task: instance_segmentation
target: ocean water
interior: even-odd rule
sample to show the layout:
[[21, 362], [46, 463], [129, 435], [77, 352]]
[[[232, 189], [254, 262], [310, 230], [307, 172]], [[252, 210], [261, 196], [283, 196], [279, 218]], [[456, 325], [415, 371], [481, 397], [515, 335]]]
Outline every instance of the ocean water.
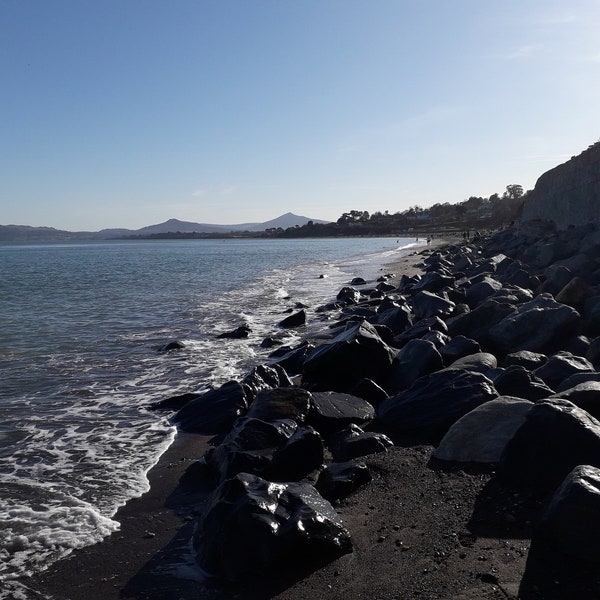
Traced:
[[[132, 241], [54, 245], [0, 245], [0, 598], [28, 598], [26, 588], [17, 586], [16, 579], [43, 569], [78, 548], [98, 542], [120, 527], [114, 516], [120, 506], [149, 489], [146, 474], [174, 439], [177, 431], [164, 415], [147, 409], [151, 403], [179, 393], [203, 390], [244, 374], [252, 366], [266, 361], [268, 351], [259, 346], [264, 337], [276, 335], [291, 344], [307, 331], [284, 331], [275, 326], [298, 301], [310, 306], [308, 330], [325, 327], [311, 315], [318, 306], [332, 300], [339, 289], [357, 275], [373, 281], [387, 264], [415, 245], [413, 239], [363, 238], [359, 239]], [[246, 323], [253, 329], [248, 340], [218, 340], [216, 335]], [[173, 340], [184, 342], [183, 350], [160, 353], [160, 347]]]

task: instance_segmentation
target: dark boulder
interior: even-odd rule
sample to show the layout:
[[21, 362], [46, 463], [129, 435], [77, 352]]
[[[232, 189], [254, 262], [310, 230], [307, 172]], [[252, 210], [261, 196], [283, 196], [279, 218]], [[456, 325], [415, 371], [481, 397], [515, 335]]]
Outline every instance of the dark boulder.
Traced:
[[409, 341], [413, 339], [420, 338], [432, 331], [439, 331], [443, 333], [448, 333], [448, 329], [445, 322], [438, 317], [432, 317], [420, 320], [400, 334], [394, 337], [394, 346], [401, 347]]
[[433, 271], [425, 274], [418, 282], [414, 284], [411, 291], [414, 293], [421, 291], [436, 292], [446, 286], [452, 286], [454, 283], [454, 277], [446, 275]]
[[443, 365], [442, 357], [435, 347], [433, 343], [420, 339], [413, 339], [402, 348], [394, 359], [389, 373], [389, 377], [386, 388], [394, 393], [408, 388], [414, 381], [420, 377], [441, 369]]
[[373, 381], [367, 378], [362, 378], [350, 391], [351, 394], [359, 397], [365, 400], [375, 407], [383, 400], [388, 397], [387, 392]]
[[527, 351], [520, 351], [512, 353], [506, 355], [503, 362], [504, 366], [508, 367], [513, 366], [520, 366], [526, 369], [532, 370], [543, 365], [547, 361], [547, 356], [544, 354]]
[[185, 348], [185, 344], [180, 341], [176, 340], [168, 343], [162, 346], [159, 350], [159, 352], [169, 352], [173, 350], [177, 350]]
[[303, 365], [303, 382], [325, 389], [339, 391], [349, 391], [360, 379], [368, 378], [378, 383], [384, 379], [395, 355], [396, 351], [383, 342], [372, 324], [364, 322], [352, 325], [329, 342], [318, 346], [307, 355]]
[[600, 467], [600, 423], [585, 411], [566, 400], [556, 399], [544, 399], [534, 404], [525, 422], [505, 448], [500, 463], [501, 471], [504, 477], [513, 483], [541, 494], [551, 492], [556, 489], [571, 470], [578, 465], [585, 464]]
[[260, 390], [281, 387], [290, 387], [292, 383], [284, 369], [278, 365], [269, 366], [265, 365], [260, 365], [251, 369], [241, 382], [247, 396], [249, 405], [251, 404]]
[[558, 394], [566, 390], [568, 390], [580, 384], [590, 382], [600, 382], [600, 373], [596, 371], [590, 372], [577, 373], [569, 377], [561, 382], [556, 388], [556, 393]]
[[350, 283], [351, 286], [360, 285], [366, 285], [366, 281], [361, 277], [354, 277]]
[[248, 325], [245, 324], [240, 326], [233, 330], [219, 334], [217, 337], [221, 339], [241, 339], [248, 338], [252, 330]]
[[357, 458], [376, 453], [386, 452], [389, 447], [393, 446], [393, 442], [384, 434], [375, 432], [365, 432], [358, 425], [352, 424], [343, 430], [333, 434], [326, 439], [326, 444], [332, 454], [334, 461], [346, 461]]
[[455, 303], [447, 299], [427, 291], [422, 291], [415, 295], [413, 299], [413, 310], [417, 319], [423, 319], [433, 317], [443, 317], [452, 314], [455, 307]]
[[309, 425], [297, 429], [288, 440], [274, 452], [271, 463], [266, 473], [268, 479], [275, 481], [298, 481], [321, 468], [324, 458], [324, 450], [323, 441], [319, 433]]
[[[600, 379], [595, 381], [590, 381], [579, 383], [570, 388], [558, 392], [550, 397], [564, 399], [569, 401], [587, 412], [595, 418], [600, 420]], [[599, 378], [600, 374], [594, 374]]]
[[413, 322], [412, 314], [409, 308], [405, 306], [394, 306], [383, 311], [379, 310], [375, 316], [369, 319], [370, 323], [377, 325], [385, 325], [396, 335], [405, 331], [408, 327], [412, 326]]
[[313, 392], [311, 406], [307, 422], [324, 435], [343, 429], [352, 423], [363, 425], [367, 424], [373, 420], [375, 415], [375, 410], [371, 404], [362, 398], [345, 393], [327, 391], [325, 392]]
[[439, 331], [435, 330], [431, 330], [419, 339], [433, 343], [438, 350], [443, 346], [447, 344], [451, 339], [448, 335]]
[[282, 419], [292, 419], [299, 424], [303, 424], [309, 412], [311, 404], [311, 394], [307, 390], [296, 387], [281, 388], [265, 389], [261, 390], [247, 412], [246, 416], [267, 421], [276, 421]]
[[287, 347], [282, 347], [269, 355], [273, 362], [285, 369], [289, 374], [297, 374], [301, 372], [306, 356], [316, 347], [312, 344], [307, 342], [303, 342], [299, 346], [294, 348]]
[[176, 414], [173, 419], [182, 431], [200, 433], [206, 435], [213, 435], [227, 431], [236, 419], [245, 413], [247, 409], [247, 400], [243, 387], [237, 382], [231, 381], [214, 390], [209, 391], [186, 403]]
[[439, 348], [439, 352], [443, 360], [444, 365], [448, 365], [465, 356], [477, 353], [481, 351], [479, 343], [472, 339], [459, 334], [458, 336], [452, 338], [444, 345]]
[[315, 486], [318, 492], [327, 500], [331, 502], [335, 502], [348, 496], [354, 491], [364, 484], [369, 483], [372, 479], [371, 473], [365, 464], [350, 461], [346, 462], [337, 462], [329, 463], [320, 473]]
[[377, 410], [378, 421], [393, 435], [412, 435], [436, 439], [441, 438], [455, 421], [474, 408], [498, 396], [497, 392], [489, 379], [480, 373], [458, 370], [443, 370], [420, 378], [408, 389], [381, 402]]
[[456, 369], [481, 373], [485, 375], [489, 371], [497, 367], [497, 360], [494, 355], [486, 352], [478, 352], [473, 354], [461, 357], [448, 366], [445, 370], [456, 370]]
[[252, 576], [267, 575], [271, 569], [284, 567], [291, 564], [318, 564], [352, 551], [351, 538], [334, 509], [311, 485], [304, 483], [273, 483], [251, 474], [243, 473], [222, 483], [207, 502], [194, 539], [198, 564], [210, 575], [231, 581], [240, 581]]
[[592, 340], [590, 344], [586, 353], [586, 357], [595, 367], [600, 368], [600, 337], [596, 337], [596, 338]]
[[560, 351], [555, 354], [550, 356], [543, 365], [534, 370], [534, 375], [544, 381], [551, 388], [556, 389], [560, 383], [572, 375], [579, 373], [588, 373], [595, 372], [593, 365], [583, 357], [573, 355], [570, 352]]
[[502, 284], [495, 279], [487, 276], [467, 288], [466, 295], [466, 301], [470, 308], [473, 309], [486, 299], [491, 296], [502, 288]]
[[513, 396], [533, 401], [550, 397], [555, 391], [547, 386], [540, 378], [536, 377], [533, 373], [521, 366], [514, 365], [507, 368], [504, 372], [494, 379], [494, 385], [497, 391], [502, 395]]
[[482, 303], [475, 309], [471, 311], [448, 319], [447, 324], [448, 333], [453, 337], [460, 335], [464, 335], [473, 339], [480, 343], [487, 338], [488, 331], [491, 326], [500, 322], [506, 317], [514, 311], [514, 305], [505, 301], [499, 302], [491, 298]]
[[536, 528], [534, 541], [548, 544], [560, 552], [600, 565], [600, 521], [597, 517], [600, 512], [600, 468], [588, 465], [577, 465], [566, 477], [551, 498]]
[[297, 424], [290, 420], [275, 422], [271, 423], [256, 419], [244, 417], [237, 420], [232, 428], [219, 445], [208, 450], [204, 457], [206, 464], [218, 475], [220, 482], [241, 472], [247, 472], [257, 474], [264, 474], [270, 469], [275, 451], [282, 446], [293, 434], [297, 429]]
[[588, 332], [593, 335], [598, 335], [600, 332], [600, 296], [593, 296], [586, 301], [584, 310], [586, 333]]
[[508, 396], [501, 396], [477, 407], [462, 417], [451, 426], [434, 452], [436, 458], [449, 461], [487, 463], [494, 463], [498, 462], [506, 445], [523, 423], [533, 404], [529, 401]]
[[556, 295], [556, 300], [560, 302], [576, 308], [583, 306], [586, 300], [593, 296], [593, 290], [583, 278], [579, 277], [573, 277]]
[[490, 343], [502, 354], [522, 350], [546, 353], [557, 340], [577, 327], [580, 320], [580, 314], [569, 306], [557, 302], [549, 294], [542, 294], [531, 301], [517, 307], [514, 311], [499, 322], [489, 328]]
[[185, 393], [179, 395], [173, 396], [154, 403], [150, 407], [151, 410], [179, 410], [189, 402], [201, 396], [201, 393]]
[[301, 310], [296, 313], [292, 314], [279, 322], [279, 327], [290, 328], [298, 327], [306, 324], [306, 314], [305, 310]]
[[354, 304], [358, 303], [361, 299], [361, 293], [353, 288], [346, 286], [341, 289], [336, 296], [336, 300], [344, 304]]

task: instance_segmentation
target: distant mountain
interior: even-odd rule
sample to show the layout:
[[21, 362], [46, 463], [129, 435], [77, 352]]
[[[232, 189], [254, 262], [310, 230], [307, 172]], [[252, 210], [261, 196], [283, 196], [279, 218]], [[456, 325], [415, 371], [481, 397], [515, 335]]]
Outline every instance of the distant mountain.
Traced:
[[20, 225], [0, 225], [0, 242], [48, 242], [122, 238], [132, 236], [145, 236], [172, 233], [229, 233], [233, 231], [239, 231], [260, 232], [268, 229], [281, 227], [283, 229], [304, 225], [309, 221], [324, 224], [329, 222], [296, 215], [289, 212], [275, 219], [261, 223], [248, 223], [229, 225], [198, 223], [183, 221], [176, 219], [170, 219], [162, 223], [148, 226], [135, 230], [120, 228], [106, 229], [96, 232], [73, 232], [46, 227], [35, 227]]

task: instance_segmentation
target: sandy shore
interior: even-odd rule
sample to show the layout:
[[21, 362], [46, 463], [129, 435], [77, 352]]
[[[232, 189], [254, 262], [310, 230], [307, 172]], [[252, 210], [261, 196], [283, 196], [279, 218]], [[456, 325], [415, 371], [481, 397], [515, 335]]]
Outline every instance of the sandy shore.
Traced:
[[[234, 587], [209, 587], [198, 580], [181, 578], [195, 573], [184, 565], [191, 557], [189, 542], [194, 527], [191, 517], [209, 488], [197, 459], [205, 452], [209, 438], [182, 433], [149, 474], [151, 491], [127, 504], [116, 516], [122, 528], [100, 544], [77, 551], [24, 584], [56, 600], [83, 600], [137, 599], [152, 600], [225, 599], [230, 598], [296, 600], [316, 597], [336, 599], [407, 599], [412, 598], [497, 599], [515, 598], [525, 566], [530, 534], [526, 525], [526, 512], [537, 507], [496, 481], [493, 471], [479, 467], [440, 465], [431, 459], [432, 446], [395, 447], [385, 454], [365, 458], [375, 479], [336, 507], [353, 538], [354, 552], [325, 565], [315, 565], [305, 570], [290, 568], [269, 578]], [[436, 239], [429, 247], [424, 246], [384, 267], [381, 271], [412, 275], [420, 270], [422, 252], [428, 252], [445, 242]], [[505, 514], [523, 513], [513, 522], [504, 521]]]

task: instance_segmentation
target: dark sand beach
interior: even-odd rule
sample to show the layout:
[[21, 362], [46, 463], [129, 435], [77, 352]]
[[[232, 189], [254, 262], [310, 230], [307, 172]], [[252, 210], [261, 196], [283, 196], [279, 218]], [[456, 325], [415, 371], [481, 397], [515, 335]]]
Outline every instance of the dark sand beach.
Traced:
[[[144, 599], [151, 600], [203, 599], [220, 600], [227, 598], [297, 600], [316, 597], [332, 599], [452, 599], [457, 600], [516, 599], [525, 572], [533, 525], [542, 505], [540, 500], [498, 478], [494, 464], [457, 463], [438, 460], [432, 456], [435, 446], [396, 439], [396, 445], [386, 452], [363, 457], [374, 479], [334, 505], [352, 537], [353, 551], [327, 563], [312, 564], [309, 557], [302, 566], [291, 564], [245, 583], [228, 584], [185, 578], [194, 572], [181, 566], [192, 557], [190, 541], [194, 525], [193, 517], [209, 489], [198, 459], [208, 446], [209, 437], [181, 433], [149, 474], [151, 490], [139, 499], [132, 500], [115, 516], [122, 524], [121, 530], [100, 544], [77, 551], [26, 583], [32, 588], [58, 600]], [[423, 258], [446, 244], [439, 240], [382, 268], [383, 272], [410, 276], [421, 271]]]

